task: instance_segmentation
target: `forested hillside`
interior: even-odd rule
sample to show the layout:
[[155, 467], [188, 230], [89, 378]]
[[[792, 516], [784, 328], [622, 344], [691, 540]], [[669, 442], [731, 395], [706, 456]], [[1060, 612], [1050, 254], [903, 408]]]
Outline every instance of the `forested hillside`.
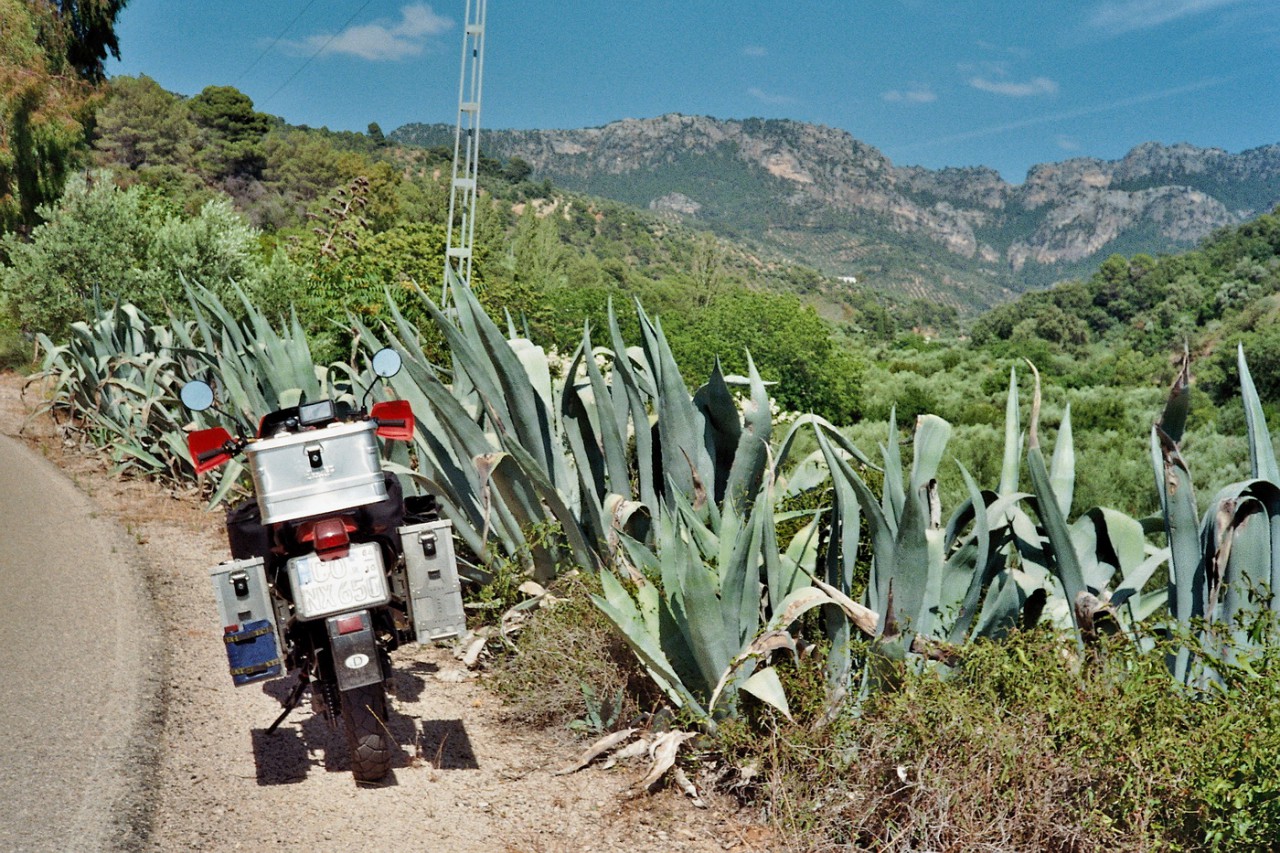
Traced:
[[[84, 146], [65, 151], [65, 193], [38, 203], [25, 227], [12, 229], [0, 244], [10, 350], [24, 350], [20, 339], [41, 330], [57, 337], [85, 314], [87, 299], [125, 297], [151, 313], [182, 302], [183, 281], [195, 281], [228, 296], [236, 283], [256, 305], [278, 315], [295, 309], [326, 355], [341, 353], [348, 345], [342, 322], [347, 312], [378, 314], [388, 290], [411, 313], [418, 310], [414, 286], [440, 296], [451, 151], [403, 149], [389, 144], [375, 124], [362, 135], [293, 126], [255, 110], [249, 98], [231, 87], [211, 87], [188, 99], [164, 91], [150, 78], [117, 78], [95, 95]], [[744, 372], [747, 344], [765, 378], [799, 377], [779, 394], [786, 405], [848, 420], [858, 415], [857, 382], [864, 361], [855, 342], [832, 335], [871, 329], [884, 338], [915, 326], [946, 327], [955, 314], [927, 303], [887, 300], [796, 265], [764, 259], [724, 241], [620, 204], [564, 191], [545, 181], [531, 184], [526, 163], [484, 159], [474, 284], [491, 310], [505, 311], [567, 352], [577, 345], [585, 318], [602, 325], [606, 306], [636, 299], [661, 318], [691, 381], [708, 370], [718, 355], [728, 372]]]
[[[1142, 144], [1116, 162], [1083, 157], [1032, 166], [1021, 185], [1008, 183], [991, 169], [977, 167], [934, 170], [893, 165], [880, 151], [842, 130], [786, 120], [727, 120], [674, 114], [648, 119], [628, 119], [592, 129], [485, 131], [489, 150], [528, 161], [536, 177], [657, 211], [744, 242], [755, 250], [789, 258], [834, 275], [854, 276], [884, 292], [939, 300], [970, 314], [1007, 300], [1012, 295], [1090, 272], [1110, 254], [1155, 253], [1188, 249], [1216, 228], [1245, 221], [1280, 204], [1280, 145], [1264, 146], [1237, 154], [1187, 145]], [[414, 124], [393, 131], [396, 141], [431, 145], [452, 138], [446, 126]]]
[[[956, 313], [935, 298], [903, 302], [873, 286], [855, 285], [690, 227], [663, 214], [561, 189], [517, 157], [482, 159], [475, 282], [483, 304], [566, 354], [579, 344], [584, 321], [601, 330], [610, 303], [623, 309], [634, 299], [660, 319], [688, 382], [696, 386], [719, 358], [726, 373], [745, 373], [748, 350], [783, 409], [815, 412], [873, 434], [895, 406], [900, 425], [927, 411], [948, 418], [959, 430], [952, 450], [973, 471], [992, 465], [1008, 371], [1030, 356], [1045, 375], [1049, 418], [1071, 401], [1082, 444], [1114, 463], [1115, 476], [1095, 483], [1096, 501], [1144, 511], [1151, 503], [1144, 457], [1136, 454], [1184, 337], [1191, 342], [1202, 399], [1232, 400], [1234, 343], [1242, 339], [1260, 366], [1280, 356], [1269, 322], [1277, 272], [1274, 215], [1217, 232], [1197, 251], [1166, 258], [1112, 256], [1091, 278], [1024, 296], [973, 321], [971, 341], [959, 335]], [[60, 149], [62, 184], [55, 194], [51, 176], [27, 214], [16, 204], [0, 248], [5, 348], [11, 361], [30, 357], [33, 333], [62, 337], [94, 299], [125, 298], [157, 316], [168, 306], [184, 311], [184, 283], [198, 282], [235, 303], [238, 291], [269, 315], [297, 313], [321, 359], [339, 356], [352, 344], [348, 315], [385, 318], [387, 293], [414, 319], [426, 319], [415, 287], [439, 299], [451, 150], [394, 145], [375, 124], [363, 134], [299, 127], [257, 111], [249, 98], [232, 87], [211, 87], [189, 98], [166, 92], [148, 78], [121, 78], [86, 88], [79, 142]], [[1240, 420], [1208, 411], [1197, 428], [1232, 431]], [[1279, 393], [1266, 369], [1257, 371], [1265, 400]]]

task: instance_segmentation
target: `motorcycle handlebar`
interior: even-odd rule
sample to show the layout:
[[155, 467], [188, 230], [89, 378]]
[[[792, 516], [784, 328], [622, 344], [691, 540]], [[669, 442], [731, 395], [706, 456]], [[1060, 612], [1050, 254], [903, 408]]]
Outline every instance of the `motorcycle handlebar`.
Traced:
[[214, 448], [198, 453], [195, 460], [200, 463], [208, 462], [220, 455], [225, 454], [233, 455], [238, 449], [233, 442], [228, 442], [222, 446]]

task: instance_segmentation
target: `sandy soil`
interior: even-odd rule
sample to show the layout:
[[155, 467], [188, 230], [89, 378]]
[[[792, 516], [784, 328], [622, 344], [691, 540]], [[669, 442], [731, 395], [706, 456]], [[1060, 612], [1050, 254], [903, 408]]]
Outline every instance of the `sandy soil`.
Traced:
[[11, 374], [0, 376], [0, 430], [35, 444], [138, 541], [149, 566], [151, 588], [168, 650], [163, 739], [156, 776], [159, 790], [147, 849], [160, 851], [286, 849], [429, 849], [446, 853], [588, 851], [701, 851], [774, 849], [770, 832], [738, 815], [730, 798], [709, 797], [710, 809], [700, 810], [670, 788], [636, 800], [624, 795], [645, 770], [637, 765], [558, 776], [553, 771], [569, 763], [583, 747], [559, 732], [518, 729], [504, 722], [500, 701], [485, 687], [483, 674], [468, 673], [448, 648], [412, 647], [398, 651], [389, 725], [399, 746], [391, 778], [380, 788], [356, 787], [349, 772], [343, 735], [302, 703], [274, 735], [265, 735], [291, 682], [282, 680], [238, 689], [231, 684], [221, 646], [207, 568], [228, 557], [219, 513], [205, 513], [194, 494], [168, 491], [148, 482], [122, 481], [62, 437], [46, 418], [23, 425], [22, 379]]

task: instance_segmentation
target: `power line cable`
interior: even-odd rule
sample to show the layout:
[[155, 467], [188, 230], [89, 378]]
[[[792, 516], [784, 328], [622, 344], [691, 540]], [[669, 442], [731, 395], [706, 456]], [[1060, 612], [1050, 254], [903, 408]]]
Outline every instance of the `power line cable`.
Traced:
[[309, 56], [305, 62], [270, 95], [259, 104], [260, 107], [268, 103], [285, 88], [322, 52], [341, 34], [345, 31], [352, 22], [374, 1], [366, 0], [344, 23], [336, 32], [332, 35], [314, 52]]
[[315, 0], [308, 0], [301, 10], [275, 38], [250, 64], [235, 81], [234, 85], [238, 86], [244, 78], [261, 60], [266, 55], [270, 52], [293, 27], [310, 8], [314, 4]]

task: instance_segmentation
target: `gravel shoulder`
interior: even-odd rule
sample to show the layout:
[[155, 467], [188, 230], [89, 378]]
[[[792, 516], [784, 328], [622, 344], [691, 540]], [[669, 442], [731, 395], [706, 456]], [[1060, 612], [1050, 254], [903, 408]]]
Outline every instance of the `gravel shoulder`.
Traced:
[[[163, 720], [163, 733], [152, 756], [137, 759], [153, 763], [154, 795], [145, 841], [135, 835], [128, 847], [160, 851], [253, 849], [267, 847], [334, 849], [354, 843], [365, 849], [429, 849], [451, 853], [627, 850], [633, 853], [772, 849], [769, 832], [736, 814], [731, 799], [711, 797], [709, 810], [699, 810], [675, 790], [629, 800], [625, 791], [645, 773], [639, 765], [553, 776], [583, 748], [564, 733], [517, 728], [505, 723], [500, 700], [446, 648], [408, 647], [395, 653], [396, 674], [388, 724], [398, 745], [390, 781], [380, 788], [356, 787], [350, 774], [342, 735], [303, 703], [272, 736], [266, 734], [292, 681], [283, 680], [237, 689], [227, 675], [207, 569], [228, 557], [220, 513], [205, 512], [193, 495], [169, 492], [149, 482], [120, 480], [66, 442], [47, 418], [29, 423], [20, 437], [64, 470], [103, 513], [125, 530], [140, 552], [158, 615], [164, 658], [157, 692], [166, 702], [153, 716]], [[0, 375], [0, 432], [15, 436], [23, 426], [22, 378]]]

